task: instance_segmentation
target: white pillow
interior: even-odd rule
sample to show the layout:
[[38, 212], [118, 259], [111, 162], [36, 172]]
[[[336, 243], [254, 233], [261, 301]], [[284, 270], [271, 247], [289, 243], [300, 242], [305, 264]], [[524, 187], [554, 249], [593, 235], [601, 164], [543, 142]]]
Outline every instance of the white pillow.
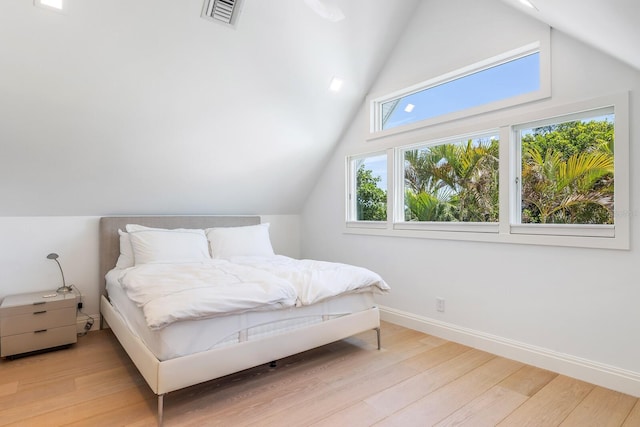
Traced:
[[152, 228], [134, 224], [127, 224], [126, 229], [129, 234], [134, 257], [135, 265], [162, 262], [168, 263], [173, 262], [199, 262], [210, 258], [207, 239], [203, 229], [166, 229]]
[[120, 254], [116, 264], [116, 268], [122, 269], [134, 266], [134, 256], [129, 234], [119, 229], [118, 231], [120, 238]]
[[234, 227], [223, 227], [209, 228], [205, 230], [209, 243], [213, 258], [227, 258], [235, 256], [272, 256], [274, 253], [270, 240], [269, 233], [269, 223], [258, 224], [260, 225]]

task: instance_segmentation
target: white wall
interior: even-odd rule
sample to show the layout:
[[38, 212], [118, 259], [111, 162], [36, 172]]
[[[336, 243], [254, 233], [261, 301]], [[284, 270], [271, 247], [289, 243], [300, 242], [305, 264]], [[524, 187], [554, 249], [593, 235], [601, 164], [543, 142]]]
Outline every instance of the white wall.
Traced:
[[[67, 0], [64, 14], [36, 7], [32, 0], [2, 0], [0, 6], [0, 216], [87, 216], [136, 213], [145, 214], [297, 214], [324, 163], [418, 1], [410, 0], [397, 4], [383, 0], [351, 0], [341, 5], [350, 18], [335, 24], [319, 17], [300, 0], [244, 1], [237, 29], [200, 18], [203, 0]], [[344, 90], [338, 95], [327, 89], [333, 75], [345, 78]]]
[[[340, 5], [350, 18], [335, 24], [321, 18], [300, 0], [245, 1], [235, 30], [201, 18], [202, 0], [114, 0], [106, 1], [67, 0], [65, 14], [34, 7], [34, 1], [2, 0], [0, 10], [0, 297], [18, 292], [57, 288], [61, 282], [55, 262], [46, 259], [47, 253], [58, 252], [67, 280], [85, 293], [85, 312], [98, 314], [97, 224], [99, 215], [264, 214], [263, 221], [272, 222], [271, 235], [276, 252], [296, 257], [300, 255], [299, 211], [316, 176], [375, 75], [419, 0], [406, 0], [400, 5], [381, 0], [353, 0]], [[332, 75], [341, 75], [347, 84], [339, 95], [327, 90]]]
[[[85, 313], [96, 316], [99, 312], [98, 232], [99, 217], [92, 216], [82, 217], [0, 217], [0, 299], [7, 295], [16, 293], [46, 290], [54, 290], [62, 284], [60, 272], [55, 262], [45, 257], [52, 252], [58, 253], [67, 284], [74, 284], [83, 295]], [[300, 256], [300, 223], [298, 215], [261, 215], [261, 221], [270, 223], [270, 234], [275, 253], [296, 257]]]
[[[557, 31], [552, 31], [552, 99], [519, 108], [523, 111], [631, 90], [631, 251], [622, 251], [369, 236], [344, 234], [344, 156], [366, 147], [364, 130], [368, 128], [369, 107], [364, 104], [330, 161], [306, 205], [302, 218], [302, 256], [353, 263], [368, 267], [380, 273], [392, 287], [392, 293], [379, 299], [388, 319], [640, 396], [640, 311], [638, 307], [640, 296], [639, 229], [638, 225], [640, 188], [635, 184], [639, 177], [633, 165], [640, 164], [640, 153], [635, 144], [640, 134], [640, 72]], [[423, 2], [372, 89], [374, 95], [384, 94], [472, 63], [529, 42], [545, 27], [498, 1], [453, 0], [446, 2]], [[435, 297], [446, 298], [446, 312], [436, 312]]]

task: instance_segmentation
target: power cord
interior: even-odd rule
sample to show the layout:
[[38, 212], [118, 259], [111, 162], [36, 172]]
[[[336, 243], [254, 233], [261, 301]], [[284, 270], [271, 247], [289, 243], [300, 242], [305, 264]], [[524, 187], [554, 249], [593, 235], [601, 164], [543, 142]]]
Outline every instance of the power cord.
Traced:
[[81, 314], [87, 318], [86, 322], [84, 326], [84, 331], [78, 334], [78, 336], [85, 336], [91, 329], [94, 323], [94, 318], [82, 311], [83, 305], [82, 298], [82, 294], [80, 290], [77, 286], [71, 284], [68, 286], [76, 291], [79, 298], [79, 301], [77, 305], [77, 313]]

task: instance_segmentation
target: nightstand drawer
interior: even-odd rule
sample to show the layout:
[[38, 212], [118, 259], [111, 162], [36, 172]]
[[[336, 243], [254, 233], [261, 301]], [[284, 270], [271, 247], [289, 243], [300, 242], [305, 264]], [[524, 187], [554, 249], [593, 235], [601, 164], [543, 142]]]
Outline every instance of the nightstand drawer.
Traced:
[[50, 310], [50, 306], [36, 305], [30, 307], [31, 311], [27, 313], [0, 318], [0, 333], [3, 337], [46, 329], [75, 325], [76, 319], [76, 308], [72, 306], [67, 308]]
[[0, 317], [4, 318], [22, 314], [27, 314], [39, 311], [47, 311], [66, 308], [76, 308], [76, 300], [75, 295], [60, 296], [55, 298], [47, 299], [42, 298], [43, 293], [27, 294], [27, 297], [23, 297], [22, 295], [6, 297], [3, 303]]
[[75, 323], [74, 325], [56, 328], [46, 329], [40, 331], [1, 337], [0, 346], [1, 357], [24, 353], [41, 349], [75, 343], [77, 342], [77, 336]]

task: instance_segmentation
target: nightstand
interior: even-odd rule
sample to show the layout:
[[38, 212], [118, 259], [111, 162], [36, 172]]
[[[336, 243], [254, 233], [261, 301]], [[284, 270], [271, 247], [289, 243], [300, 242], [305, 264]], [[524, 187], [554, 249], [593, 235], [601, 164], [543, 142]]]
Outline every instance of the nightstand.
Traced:
[[76, 317], [77, 303], [76, 295], [72, 293], [59, 294], [54, 291], [39, 292], [19, 294], [6, 296], [0, 306], [0, 357], [4, 357], [76, 343], [77, 339]]

